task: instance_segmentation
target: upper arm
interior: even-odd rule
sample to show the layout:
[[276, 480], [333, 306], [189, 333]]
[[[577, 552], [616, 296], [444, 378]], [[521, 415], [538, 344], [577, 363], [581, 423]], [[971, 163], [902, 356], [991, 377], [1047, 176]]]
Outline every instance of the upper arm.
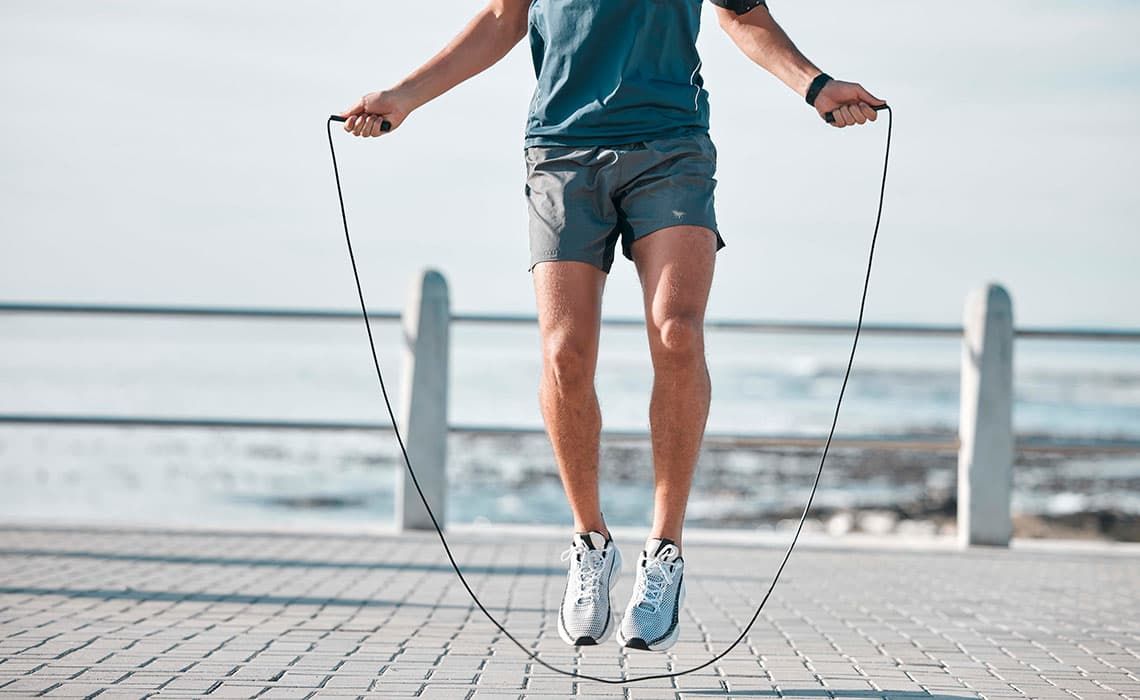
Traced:
[[746, 14], [757, 8], [761, 7], [766, 8], [766, 0], [709, 0], [716, 7], [719, 23], [726, 27]]
[[497, 18], [507, 21], [518, 38], [525, 36], [531, 0], [490, 0], [488, 8]]

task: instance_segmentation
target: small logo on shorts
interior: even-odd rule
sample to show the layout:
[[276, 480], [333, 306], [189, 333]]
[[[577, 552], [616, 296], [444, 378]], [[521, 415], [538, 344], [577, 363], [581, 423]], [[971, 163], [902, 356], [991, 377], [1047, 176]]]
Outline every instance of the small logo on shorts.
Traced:
[[686, 212], [677, 210], [672, 210], [672, 214], [675, 218], [679, 220], [685, 217]]

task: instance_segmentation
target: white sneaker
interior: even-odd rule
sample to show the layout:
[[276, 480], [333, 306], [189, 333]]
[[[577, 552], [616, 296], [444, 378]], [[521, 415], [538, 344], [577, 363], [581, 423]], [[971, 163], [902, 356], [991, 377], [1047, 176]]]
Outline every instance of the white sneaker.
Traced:
[[671, 540], [650, 538], [646, 543], [645, 549], [639, 558], [634, 591], [617, 634], [617, 641], [622, 647], [650, 651], [663, 651], [673, 646], [679, 635], [679, 612], [684, 600], [685, 592], [683, 576], [684, 563], [678, 547]]
[[567, 584], [558, 617], [558, 629], [560, 637], [568, 644], [575, 646], [597, 645], [606, 640], [614, 629], [610, 591], [616, 583], [621, 570], [621, 557], [613, 542], [598, 532], [575, 533], [570, 548], [562, 554], [562, 561], [570, 560]]

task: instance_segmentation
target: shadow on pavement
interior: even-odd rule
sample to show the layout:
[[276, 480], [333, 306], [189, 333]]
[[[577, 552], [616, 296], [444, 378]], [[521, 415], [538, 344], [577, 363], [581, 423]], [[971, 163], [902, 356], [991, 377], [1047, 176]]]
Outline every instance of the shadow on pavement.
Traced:
[[[163, 591], [128, 589], [87, 589], [20, 587], [0, 587], [0, 595], [60, 596], [83, 599], [220, 603], [235, 603], [253, 605], [310, 605], [314, 606], [408, 608], [463, 610], [474, 610], [474, 604], [454, 604], [376, 599], [225, 593]], [[514, 612], [553, 613], [551, 609], [531, 607], [513, 607], [505, 608], [488, 606], [488, 610], [504, 613]]]
[[[53, 557], [148, 563], [254, 567], [408, 571], [453, 573], [453, 568], [448, 564], [439, 563], [435, 564], [406, 562], [328, 561], [284, 559], [261, 559], [238, 557], [198, 556], [171, 554], [153, 554], [106, 552], [77, 550], [27, 549], [0, 549], [0, 557]], [[464, 574], [508, 575], [515, 576], [565, 576], [566, 568], [514, 565], [496, 566], [460, 564]]]

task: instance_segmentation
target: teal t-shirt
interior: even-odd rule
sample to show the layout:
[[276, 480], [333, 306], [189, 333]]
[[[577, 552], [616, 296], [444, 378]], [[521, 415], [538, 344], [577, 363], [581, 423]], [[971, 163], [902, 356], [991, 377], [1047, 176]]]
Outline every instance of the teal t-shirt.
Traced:
[[[529, 9], [529, 38], [537, 79], [525, 133], [525, 145], [603, 146], [707, 132], [709, 120], [708, 94], [700, 74], [701, 62], [695, 45], [700, 25], [702, 0], [533, 0]], [[716, 4], [740, 11], [763, 4], [757, 0], [711, 0]]]

